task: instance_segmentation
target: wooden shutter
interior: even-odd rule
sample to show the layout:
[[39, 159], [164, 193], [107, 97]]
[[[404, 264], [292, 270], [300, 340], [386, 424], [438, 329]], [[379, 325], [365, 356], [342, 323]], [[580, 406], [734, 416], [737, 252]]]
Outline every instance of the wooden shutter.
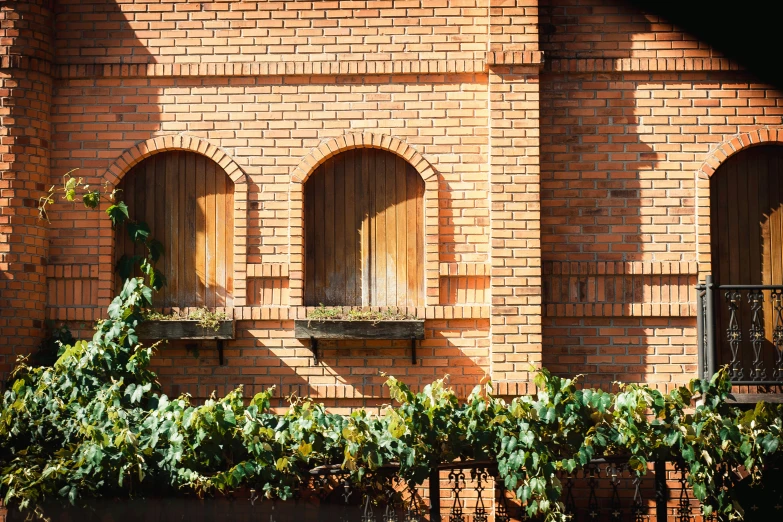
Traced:
[[305, 223], [305, 304], [312, 307], [319, 304], [359, 306], [422, 306], [424, 302], [424, 274], [423, 180], [411, 165], [395, 154], [377, 149], [357, 149], [342, 153], [326, 161], [307, 180], [304, 193]]
[[[713, 274], [716, 284], [783, 285], [783, 146], [759, 146], [742, 151], [726, 160], [711, 178], [711, 245]], [[730, 360], [730, 350], [724, 334], [730, 320], [724, 292], [718, 292], [717, 297], [717, 328], [721, 359], [724, 363]], [[773, 313], [769, 292], [765, 292], [764, 319], [767, 344], [762, 350], [771, 359], [773, 326]], [[739, 322], [745, 339], [751, 320], [750, 308], [745, 301], [740, 308]], [[772, 360], [764, 360], [766, 367], [770, 369]], [[750, 360], [744, 362], [745, 368], [751, 367]]]
[[[150, 227], [153, 236], [164, 245], [164, 255], [157, 265], [167, 278], [168, 285], [155, 295], [155, 306], [168, 307], [204, 306], [211, 307], [231, 306], [233, 302], [233, 203], [234, 184], [222, 168], [210, 159], [196, 153], [181, 151], [158, 153], [145, 160], [129, 171], [119, 185], [121, 198], [128, 206], [131, 218], [146, 222]], [[143, 246], [133, 245], [124, 229], [117, 231], [116, 260], [124, 254], [146, 254]]]

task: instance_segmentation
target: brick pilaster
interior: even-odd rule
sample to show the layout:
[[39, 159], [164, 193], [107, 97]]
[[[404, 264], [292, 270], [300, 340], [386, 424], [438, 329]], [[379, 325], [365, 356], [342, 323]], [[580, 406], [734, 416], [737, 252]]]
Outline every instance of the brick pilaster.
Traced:
[[541, 366], [541, 316], [542, 312], [540, 222], [539, 115], [539, 72], [541, 57], [535, 32], [537, 17], [537, 0], [519, 0], [515, 2], [491, 2], [488, 62], [489, 71], [491, 224], [491, 376], [494, 381], [528, 382], [530, 365]]
[[46, 296], [45, 263], [48, 245], [45, 222], [38, 219], [38, 201], [51, 182], [49, 165], [51, 130], [50, 126], [52, 46], [52, 6], [50, 0], [8, 0], [0, 11], [0, 65], [0, 379], [5, 380], [18, 355], [30, 352], [42, 338]]

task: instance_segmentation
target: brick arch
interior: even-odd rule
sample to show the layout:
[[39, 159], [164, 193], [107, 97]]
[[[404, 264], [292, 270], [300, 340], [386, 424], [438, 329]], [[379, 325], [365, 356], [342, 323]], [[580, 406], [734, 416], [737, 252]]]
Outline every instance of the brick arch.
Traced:
[[699, 280], [704, 281], [706, 275], [712, 273], [710, 208], [711, 204], [710, 195], [710, 179], [722, 164], [730, 157], [748, 148], [765, 145], [783, 145], [783, 128], [764, 127], [733, 135], [725, 140], [712, 150], [696, 172], [696, 204], [697, 218], [696, 222], [697, 240], [697, 253]]
[[702, 164], [697, 174], [701, 179], [709, 179], [719, 167], [722, 164], [730, 157], [739, 152], [749, 147], [767, 144], [783, 144], [783, 128], [763, 128], [735, 135], [721, 143], [718, 147], [714, 149]]
[[[235, 282], [246, 280], [246, 250], [247, 222], [246, 218], [248, 195], [248, 184], [246, 175], [236, 162], [227, 154], [216, 146], [201, 138], [183, 135], [168, 135], [149, 139], [134, 146], [122, 153], [104, 173], [102, 177], [103, 182], [115, 188], [125, 174], [142, 161], [156, 154], [171, 151], [190, 151], [207, 157], [220, 166], [234, 183], [234, 258], [233, 262], [234, 272], [234, 306], [244, 306], [246, 302], [246, 288]], [[113, 297], [115, 285], [113, 264], [115, 245], [115, 234], [105, 230], [100, 236], [99, 241], [101, 255], [99, 262], [99, 306], [107, 306]], [[111, 225], [107, 220], [100, 220], [101, 227], [110, 229]]]
[[174, 150], [181, 150], [194, 152], [210, 158], [221, 167], [236, 185], [246, 185], [246, 176], [239, 166], [230, 156], [214, 145], [203, 139], [191, 136], [181, 135], [168, 135], [149, 139], [126, 150], [107, 170], [102, 176], [104, 181], [116, 186], [125, 174], [135, 165], [148, 157], [158, 153]]
[[401, 140], [385, 134], [367, 133], [353, 133], [337, 138], [333, 138], [315, 148], [301, 160], [291, 173], [291, 181], [295, 183], [304, 183], [311, 174], [324, 162], [330, 157], [345, 151], [357, 148], [376, 148], [391, 152], [401, 157], [414, 167], [425, 182], [436, 177], [436, 172], [428, 161], [417, 151]]
[[424, 181], [425, 188], [424, 195], [425, 299], [426, 306], [430, 306], [439, 304], [438, 237], [438, 176], [436, 171], [428, 161], [417, 151], [400, 139], [385, 134], [369, 133], [352, 133], [326, 141], [306, 155], [291, 172], [289, 189], [290, 221], [289, 245], [290, 261], [289, 298], [292, 306], [302, 306], [304, 298], [304, 208], [303, 203], [304, 183], [315, 170], [329, 158], [346, 151], [358, 148], [375, 148], [385, 150], [399, 156], [415, 168]]

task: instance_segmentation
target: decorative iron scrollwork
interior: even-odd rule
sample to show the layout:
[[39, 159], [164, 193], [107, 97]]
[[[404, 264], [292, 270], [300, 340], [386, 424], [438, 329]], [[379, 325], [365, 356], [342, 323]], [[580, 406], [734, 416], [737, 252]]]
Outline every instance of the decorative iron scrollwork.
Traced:
[[649, 516], [641, 494], [642, 475], [639, 473], [634, 473], [633, 479], [634, 491], [634, 497], [632, 503], [632, 507], [631, 511], [633, 519], [633, 522], [648, 522]]
[[588, 478], [589, 495], [588, 499], [587, 520], [591, 522], [597, 522], [600, 518], [600, 508], [599, 506], [596, 492], [598, 487], [598, 479], [600, 472], [598, 466], [590, 464], [586, 469], [585, 473]]
[[574, 478], [572, 474], [569, 474], [566, 482], [564, 498], [565, 514], [565, 518], [570, 521], [573, 520], [576, 515], [576, 503], [574, 497], [573, 491], [574, 485]]
[[607, 466], [607, 474], [610, 480], [612, 492], [610, 500], [609, 513], [610, 520], [614, 522], [620, 522], [623, 517], [623, 513], [619, 495], [620, 475], [622, 471], [622, 467], [619, 467], [612, 463]]
[[728, 343], [731, 351], [730, 372], [730, 378], [735, 381], [739, 381], [743, 379], [744, 374], [739, 356], [740, 343], [742, 338], [738, 315], [741, 299], [741, 293], [736, 290], [732, 291], [730, 290], [725, 293], [730, 316], [729, 319], [729, 324], [726, 331]]
[[452, 470], [449, 474], [449, 483], [454, 482], [454, 486], [452, 488], [454, 498], [451, 510], [449, 516], [449, 522], [466, 522], [464, 511], [464, 506], [460, 497], [460, 493], [464, 489], [466, 485], [464, 472], [461, 470]]
[[677, 511], [677, 522], [690, 522], [693, 518], [691, 502], [689, 491], [689, 487], [686, 476], [687, 472], [686, 466], [681, 462], [677, 461], [676, 464], [676, 469], [679, 473], [680, 491], [679, 501]]
[[773, 309], [774, 322], [773, 335], [773, 343], [776, 350], [775, 357], [775, 362], [773, 372], [773, 378], [777, 381], [783, 381], [783, 291], [777, 290], [772, 293], [771, 297]]
[[475, 468], [471, 470], [471, 477], [476, 483], [477, 502], [473, 518], [473, 522], [488, 522], [488, 516], [489, 514], [484, 503], [484, 491], [486, 488], [485, 484], [489, 481], [489, 475], [486, 469], [482, 468]]
[[363, 511], [361, 518], [361, 522], [376, 522], [374, 510], [371, 504], [370, 495], [366, 495], [365, 500]]
[[748, 294], [748, 300], [752, 316], [751, 323], [749, 330], [749, 337], [754, 354], [750, 379], [758, 381], [766, 379], [766, 371], [763, 364], [762, 351], [762, 346], [765, 339], [765, 331], [763, 319], [763, 308], [764, 298], [762, 290], [750, 290]]

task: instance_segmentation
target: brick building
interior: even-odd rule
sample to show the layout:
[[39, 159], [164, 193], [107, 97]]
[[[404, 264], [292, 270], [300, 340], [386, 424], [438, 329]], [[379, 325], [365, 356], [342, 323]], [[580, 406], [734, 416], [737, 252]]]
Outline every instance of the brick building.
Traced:
[[[154, 364], [166, 392], [203, 397], [244, 384], [249, 394], [274, 384], [285, 394], [313, 395], [339, 407], [375, 404], [384, 398], [382, 370], [418, 387], [449, 373], [451, 385], [464, 394], [488, 374], [503, 395], [528, 392], [531, 366], [542, 364], [561, 374], [585, 373], [588, 383], [609, 386], [613, 380], [654, 383], [664, 389], [697, 376], [697, 282], [721, 268], [721, 284], [778, 284], [781, 256], [773, 181], [783, 134], [783, 97], [713, 49], [661, 19], [616, 0], [424, 0], [280, 2], [233, 0], [10, 0], [1, 4], [0, 119], [0, 371], [5, 378], [18, 355], [32, 351], [43, 338], [45, 318], [65, 323], [85, 337], [116, 293], [115, 261], [126, 249], [103, 215], [60, 201], [50, 211], [51, 225], [38, 219], [38, 198], [72, 168], [94, 186], [122, 187], [129, 205], [168, 246], [161, 267], [171, 282], [160, 302], [163, 307], [207, 306], [226, 311], [236, 322], [236, 339], [226, 342], [221, 366], [214, 342], [203, 342], [196, 357], [183, 341], [163, 346]], [[409, 340], [321, 341], [315, 362], [310, 339], [296, 339], [293, 322], [324, 299], [328, 304], [403, 307], [425, 321], [425, 339], [417, 342], [414, 365]], [[747, 256], [732, 258], [727, 245], [745, 241]], [[766, 336], [772, 344], [773, 310], [765, 308]], [[188, 255], [181, 243], [193, 236], [198, 259]], [[368, 273], [389, 286], [381, 291], [368, 281]], [[753, 212], [767, 217], [759, 232]], [[373, 207], [358, 204], [368, 192]]]

